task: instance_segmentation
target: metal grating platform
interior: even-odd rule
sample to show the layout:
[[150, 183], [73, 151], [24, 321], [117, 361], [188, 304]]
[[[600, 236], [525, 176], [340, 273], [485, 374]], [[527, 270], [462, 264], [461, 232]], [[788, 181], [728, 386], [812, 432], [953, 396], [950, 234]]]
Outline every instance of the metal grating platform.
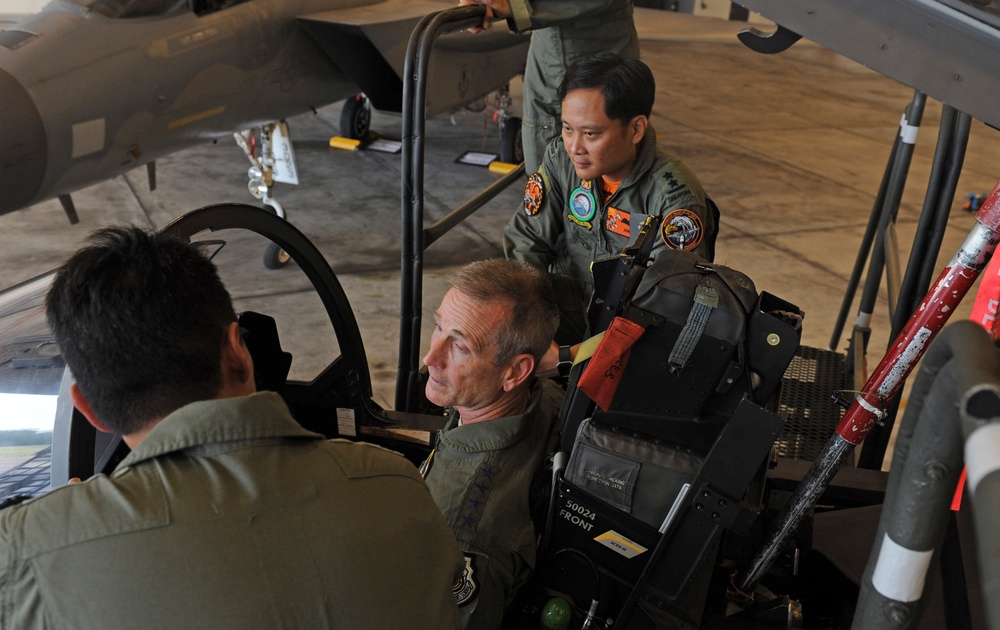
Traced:
[[49, 489], [51, 484], [50, 472], [51, 462], [51, 447], [46, 447], [18, 466], [0, 474], [0, 499], [17, 494], [25, 494], [33, 496], [41, 494]]
[[843, 409], [832, 400], [833, 393], [844, 388], [844, 367], [845, 355], [836, 352], [809, 347], [801, 346], [784, 374], [778, 396], [778, 415], [785, 420], [784, 428], [775, 442], [778, 457], [814, 461], [819, 456], [843, 415]]

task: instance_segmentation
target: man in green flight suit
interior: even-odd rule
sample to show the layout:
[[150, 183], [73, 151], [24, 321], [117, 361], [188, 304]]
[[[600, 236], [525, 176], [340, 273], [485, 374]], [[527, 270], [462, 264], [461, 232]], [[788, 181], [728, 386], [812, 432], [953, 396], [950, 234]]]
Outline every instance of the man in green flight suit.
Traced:
[[457, 273], [435, 314], [435, 326], [424, 362], [429, 376], [425, 390], [428, 401], [451, 409], [450, 420], [438, 436], [436, 448], [421, 468], [427, 485], [465, 553], [466, 573], [455, 591], [465, 629], [499, 629], [505, 608], [535, 568], [536, 534], [530, 507], [531, 484], [555, 449], [559, 437], [558, 414], [563, 392], [553, 381], [534, 377], [537, 361], [546, 350], [559, 321], [547, 274], [529, 265], [502, 259], [472, 262]]
[[[562, 102], [562, 137], [550, 143], [541, 167], [528, 178], [522, 206], [511, 218], [504, 231], [504, 251], [508, 258], [523, 261], [552, 273], [562, 319], [557, 340], [561, 343], [579, 343], [587, 329], [585, 310], [593, 292], [592, 262], [616, 256], [634, 240], [643, 221], [650, 215], [658, 220], [658, 235], [651, 256], [666, 249], [688, 250], [712, 261], [718, 214], [692, 170], [659, 148], [649, 119], [655, 96], [655, 82], [650, 68], [640, 61], [604, 52], [575, 63], [568, 70], [559, 91]], [[556, 366], [557, 347], [553, 344], [540, 366], [544, 370]]]
[[526, 172], [531, 173], [538, 169], [548, 145], [560, 132], [560, 98], [557, 92], [567, 68], [575, 61], [600, 52], [613, 52], [626, 57], [638, 58], [640, 53], [637, 33], [634, 25], [632, 0], [577, 0], [570, 2], [563, 0], [460, 0], [460, 5], [481, 4], [489, 9], [482, 28], [489, 28], [494, 16], [508, 18], [509, 28], [518, 33], [532, 30], [524, 78], [522, 117], [522, 140]]
[[100, 231], [57, 272], [47, 299], [48, 321], [76, 382], [70, 387], [73, 404], [97, 429], [117, 431], [132, 450], [109, 477], [101, 474], [0, 511], [0, 627], [11, 629], [340, 628], [458, 628], [460, 623], [452, 589], [462, 569], [462, 555], [415, 468], [399, 454], [371, 445], [329, 439], [304, 429], [292, 418], [282, 398], [273, 392], [255, 393], [254, 368], [227, 292], [211, 262], [190, 244], [135, 228], [110, 228]]

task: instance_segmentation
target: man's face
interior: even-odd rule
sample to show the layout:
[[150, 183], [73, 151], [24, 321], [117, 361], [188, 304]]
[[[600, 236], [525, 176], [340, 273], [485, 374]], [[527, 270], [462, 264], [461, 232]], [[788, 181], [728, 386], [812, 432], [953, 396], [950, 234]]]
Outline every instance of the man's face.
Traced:
[[562, 136], [566, 150], [574, 165], [577, 176], [588, 180], [597, 179], [603, 176], [613, 181], [621, 181], [629, 174], [636, 160], [638, 143], [642, 137], [642, 133], [637, 133], [634, 124], [625, 124], [619, 120], [612, 120], [605, 114], [603, 94], [599, 88], [589, 89], [578, 89], [570, 91], [562, 101]]
[[496, 332], [509, 316], [509, 306], [501, 301], [478, 302], [452, 287], [445, 295], [435, 315], [435, 326], [424, 362], [428, 369], [429, 377], [425, 390], [427, 399], [436, 405], [456, 408], [461, 412], [479, 409], [497, 401], [503, 393], [502, 380], [508, 366], [498, 367], [494, 365], [496, 350], [495, 338]]

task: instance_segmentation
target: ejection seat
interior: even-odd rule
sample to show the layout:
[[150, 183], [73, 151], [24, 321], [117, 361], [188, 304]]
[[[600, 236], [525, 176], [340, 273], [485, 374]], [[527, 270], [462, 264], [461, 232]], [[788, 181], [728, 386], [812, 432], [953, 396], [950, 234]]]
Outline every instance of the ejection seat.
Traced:
[[709, 602], [709, 582], [724, 579], [725, 570], [715, 571], [727, 559], [720, 543], [724, 531], [746, 532], [757, 515], [762, 498], [764, 465], [783, 422], [766, 408], [797, 349], [802, 315], [797, 307], [765, 292], [759, 295], [747, 276], [682, 251], [667, 251], [647, 265], [655, 231], [651, 223], [644, 226], [637, 241], [618, 258], [594, 264], [595, 294], [589, 313], [591, 329], [605, 334], [592, 357], [574, 364], [561, 414], [564, 425], [561, 449], [569, 461], [561, 475], [556, 475], [536, 575], [507, 616], [505, 627], [525, 627], [562, 598], [577, 610], [575, 628], [585, 616], [614, 622], [615, 628], [699, 627]]

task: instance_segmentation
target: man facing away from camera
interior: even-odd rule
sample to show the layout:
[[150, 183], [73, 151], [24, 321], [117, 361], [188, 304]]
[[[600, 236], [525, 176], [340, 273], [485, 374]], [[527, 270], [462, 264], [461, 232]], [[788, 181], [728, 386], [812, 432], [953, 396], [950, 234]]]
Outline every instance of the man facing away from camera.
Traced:
[[253, 361], [244, 344], [230, 298], [213, 264], [191, 244], [136, 228], [102, 229], [58, 270], [47, 299], [48, 320], [75, 380], [70, 392], [76, 408], [99, 430], [119, 433], [132, 451], [109, 476], [100, 474], [0, 512], [0, 628], [344, 628], [455, 628], [460, 623], [452, 589], [461, 572], [462, 556], [414, 466], [398, 454], [374, 446], [324, 438], [299, 426], [277, 393], [255, 393]]

